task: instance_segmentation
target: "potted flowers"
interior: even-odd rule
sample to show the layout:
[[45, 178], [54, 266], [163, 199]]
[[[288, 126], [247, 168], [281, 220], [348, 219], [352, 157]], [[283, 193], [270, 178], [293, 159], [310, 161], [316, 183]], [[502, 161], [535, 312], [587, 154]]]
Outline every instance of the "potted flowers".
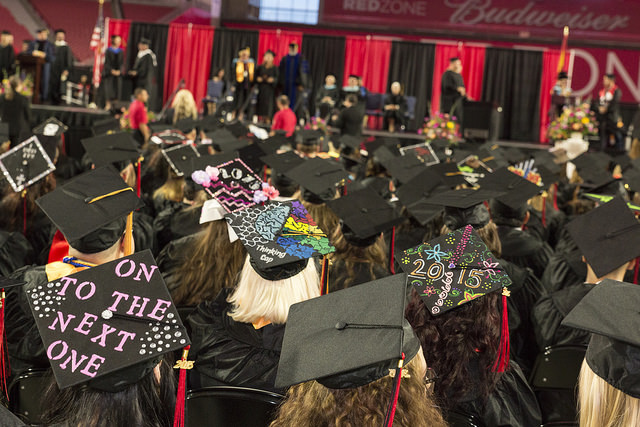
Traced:
[[565, 106], [560, 116], [550, 123], [548, 130], [548, 137], [554, 141], [559, 141], [571, 139], [577, 139], [584, 140], [586, 137], [597, 134], [597, 126], [594, 113], [590, 109], [589, 104], [585, 103], [575, 107]]
[[460, 141], [459, 124], [455, 121], [457, 117], [444, 113], [437, 112], [431, 117], [426, 120], [422, 128], [418, 132], [422, 134], [426, 137], [427, 141], [431, 141], [435, 139], [444, 139], [452, 143]]

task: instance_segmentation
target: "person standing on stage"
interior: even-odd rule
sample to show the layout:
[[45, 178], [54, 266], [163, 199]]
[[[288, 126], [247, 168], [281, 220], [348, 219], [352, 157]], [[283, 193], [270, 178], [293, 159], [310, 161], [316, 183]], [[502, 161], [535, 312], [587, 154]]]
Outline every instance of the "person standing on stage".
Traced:
[[466, 96], [466, 90], [463, 79], [461, 74], [462, 70], [462, 64], [459, 58], [455, 57], [450, 59], [450, 63], [448, 68], [442, 76], [441, 83], [441, 88], [440, 111], [444, 114], [450, 114], [457, 117], [458, 122], [462, 123], [463, 119], [463, 103]]
[[135, 87], [145, 89], [148, 94], [150, 110], [155, 108], [157, 76], [157, 61], [156, 56], [150, 48], [150, 40], [146, 38], [141, 38], [138, 44], [138, 53], [132, 70], [129, 71], [129, 75], [135, 78]]
[[275, 53], [269, 49], [264, 55], [262, 64], [258, 67], [256, 81], [258, 84], [259, 92], [257, 102], [256, 115], [262, 120], [269, 123], [273, 112], [275, 100], [275, 88], [278, 78], [278, 69], [274, 64]]
[[294, 42], [289, 44], [289, 53], [281, 59], [279, 66], [279, 82], [282, 88], [282, 93], [288, 96], [290, 100], [290, 105], [294, 112], [300, 107], [298, 99], [299, 95], [302, 95], [308, 86], [309, 74], [309, 65], [299, 52], [299, 48], [298, 44]]
[[133, 136], [140, 145], [143, 146], [148, 142], [151, 133], [148, 124], [148, 120], [147, 109], [145, 105], [149, 99], [149, 93], [143, 88], [136, 88], [134, 92], [134, 101], [130, 104], [129, 111], [129, 115], [130, 127], [133, 131]]
[[622, 93], [620, 89], [615, 82], [616, 77], [615, 74], [606, 74], [603, 78], [603, 88], [599, 91], [598, 104], [598, 112], [599, 132], [601, 144], [601, 151], [605, 151], [609, 147], [613, 146], [616, 151], [623, 151], [624, 148], [623, 143], [622, 123], [621, 119], [620, 104]]
[[55, 31], [55, 58], [52, 65], [50, 86], [52, 103], [55, 105], [61, 102], [64, 89], [63, 81], [67, 80], [70, 72], [73, 67], [74, 61], [72, 52], [65, 39], [67, 35], [63, 29], [59, 29]]
[[45, 28], [37, 30], [36, 40], [30, 42], [27, 52], [35, 56], [41, 57], [45, 59], [45, 63], [42, 69], [41, 85], [40, 89], [40, 101], [45, 102], [49, 100], [50, 93], [49, 88], [50, 90], [49, 84], [50, 80], [52, 63], [55, 61], [55, 52], [53, 44], [48, 39], [49, 31]]
[[0, 36], [0, 80], [7, 78], [14, 73], [15, 68], [15, 64], [16, 58], [13, 43], [13, 36], [11, 32], [3, 30]]
[[235, 58], [232, 64], [232, 68], [235, 73], [235, 79], [234, 83], [235, 89], [235, 112], [237, 120], [242, 120], [248, 108], [251, 86], [254, 80], [255, 67], [255, 63], [254, 59], [250, 57], [250, 47], [245, 47], [238, 52], [238, 58]]
[[120, 35], [113, 35], [111, 38], [111, 43], [105, 54], [105, 60], [103, 70], [102, 86], [105, 99], [106, 102], [105, 107], [106, 110], [111, 110], [112, 102], [120, 98], [122, 87], [122, 68], [124, 61], [124, 55], [121, 46], [122, 40]]

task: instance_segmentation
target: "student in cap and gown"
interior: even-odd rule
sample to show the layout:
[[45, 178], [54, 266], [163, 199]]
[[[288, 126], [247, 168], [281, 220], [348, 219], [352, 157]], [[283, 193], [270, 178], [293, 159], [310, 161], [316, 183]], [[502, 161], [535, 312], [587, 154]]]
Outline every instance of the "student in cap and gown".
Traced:
[[47, 359], [44, 346], [38, 336], [34, 319], [28, 306], [27, 291], [44, 286], [49, 282], [90, 267], [108, 262], [133, 252], [132, 225], [130, 220], [132, 211], [141, 206], [142, 202], [135, 194], [135, 190], [127, 186], [114, 168], [111, 166], [98, 168], [77, 177], [73, 180], [40, 198], [35, 201], [61, 232], [68, 245], [68, 255], [61, 261], [52, 262], [46, 265], [28, 266], [16, 271], [11, 277], [26, 282], [24, 288], [10, 288], [7, 293], [5, 314], [6, 342], [13, 376], [30, 368], [41, 368], [47, 366]]
[[506, 325], [508, 290], [511, 280], [498, 260], [470, 224], [402, 253], [399, 257], [401, 268], [408, 273], [408, 283], [412, 285], [411, 298], [405, 314], [416, 332], [427, 360], [438, 375], [435, 385], [436, 400], [445, 413], [451, 411], [473, 416], [484, 425], [540, 426], [541, 416], [536, 398], [518, 364], [513, 360], [509, 361], [509, 333]]
[[406, 275], [399, 274], [293, 305], [289, 313], [275, 385], [280, 388], [290, 387], [285, 399], [281, 404], [271, 427], [284, 427], [294, 425], [372, 425], [390, 427], [434, 426], [439, 427], [447, 425], [444, 421], [433, 395], [433, 384], [439, 375], [424, 358], [419, 342], [403, 314], [406, 296]]
[[[320, 276], [312, 257], [325, 255], [334, 249], [322, 231], [318, 229], [300, 202], [271, 202], [261, 205], [255, 205], [227, 215], [227, 219], [234, 232], [243, 243], [249, 254], [245, 261], [235, 289], [224, 288], [215, 300], [200, 304], [187, 320], [193, 342], [192, 349], [196, 362], [189, 379], [192, 387], [200, 387], [218, 385], [231, 385], [257, 388], [266, 390], [281, 391], [275, 384], [276, 372], [281, 351], [284, 328], [291, 305], [320, 295]], [[307, 235], [318, 237], [308, 240]]]

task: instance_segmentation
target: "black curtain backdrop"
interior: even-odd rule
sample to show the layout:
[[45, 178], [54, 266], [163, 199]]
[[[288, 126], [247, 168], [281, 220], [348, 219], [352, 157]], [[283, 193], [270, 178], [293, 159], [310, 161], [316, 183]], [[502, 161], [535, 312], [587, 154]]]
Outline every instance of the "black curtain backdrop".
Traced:
[[225, 68], [225, 77], [227, 80], [231, 79], [232, 73], [231, 66], [233, 59], [237, 57], [240, 49], [248, 46], [251, 51], [251, 55], [255, 60], [257, 64], [261, 63], [262, 58], [257, 58], [258, 50], [259, 31], [240, 30], [223, 28], [215, 28], [214, 41], [212, 50], [210, 78], [212, 78], [219, 68]]
[[428, 114], [430, 101], [432, 94], [432, 84], [434, 68], [435, 52], [435, 45], [417, 42], [393, 41], [392, 45], [388, 76], [388, 92], [391, 85], [394, 81], [400, 82], [404, 87], [405, 95], [416, 97], [415, 119], [413, 123], [408, 123], [408, 129], [414, 129], [422, 124], [424, 117]]
[[497, 102], [502, 108], [502, 123], [500, 137], [502, 139], [531, 142], [537, 142], [539, 138], [539, 102], [541, 86], [542, 60], [542, 53], [538, 51], [531, 51], [495, 48], [487, 48], [485, 59], [482, 96], [482, 101]]
[[137, 46], [140, 39], [144, 37], [148, 38], [151, 42], [150, 49], [155, 53], [157, 61], [157, 80], [156, 95], [150, 102], [149, 109], [153, 111], [160, 111], [162, 107], [166, 53], [168, 38], [168, 25], [148, 23], [133, 22], [130, 28], [128, 44], [131, 48], [127, 49], [127, 58], [126, 62], [128, 70], [132, 69], [138, 52]]
[[336, 84], [338, 88], [342, 87], [342, 79], [344, 71], [345, 61], [345, 37], [309, 35], [303, 35], [301, 51], [304, 58], [309, 62], [311, 78], [310, 113], [315, 114], [315, 96], [317, 89], [324, 85], [324, 80], [327, 74], [334, 74], [336, 78]]

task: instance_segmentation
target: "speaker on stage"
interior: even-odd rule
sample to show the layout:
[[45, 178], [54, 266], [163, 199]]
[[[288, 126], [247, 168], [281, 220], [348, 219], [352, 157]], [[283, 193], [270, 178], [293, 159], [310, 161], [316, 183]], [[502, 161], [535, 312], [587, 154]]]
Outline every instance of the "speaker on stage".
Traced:
[[467, 140], [472, 140], [482, 142], [495, 142], [499, 138], [502, 110], [502, 108], [496, 104], [490, 102], [470, 101], [465, 101], [464, 106], [464, 117], [462, 125], [462, 135]]

